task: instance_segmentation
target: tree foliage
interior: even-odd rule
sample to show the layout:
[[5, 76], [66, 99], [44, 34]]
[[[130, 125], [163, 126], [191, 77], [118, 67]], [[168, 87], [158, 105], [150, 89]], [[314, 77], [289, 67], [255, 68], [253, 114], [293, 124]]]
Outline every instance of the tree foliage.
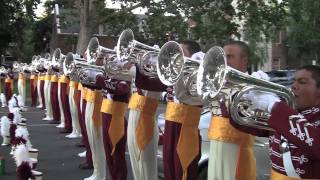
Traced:
[[29, 53], [31, 49], [25, 48], [30, 41], [29, 36], [30, 38], [30, 29], [32, 26], [34, 16], [34, 10], [39, 2], [39, 0], [12, 0], [8, 1], [0, 1], [0, 17], [1, 15], [0, 24], [0, 54], [8, 53], [13, 56], [24, 58], [28, 56], [28, 51]]
[[288, 32], [287, 43], [289, 50], [289, 56], [294, 58], [298, 60], [303, 59], [316, 60], [319, 64], [320, 48], [320, 10], [319, 12], [320, 6], [320, 1], [306, 0], [302, 1], [296, 0], [289, 0], [289, 10], [290, 8], [288, 19]]

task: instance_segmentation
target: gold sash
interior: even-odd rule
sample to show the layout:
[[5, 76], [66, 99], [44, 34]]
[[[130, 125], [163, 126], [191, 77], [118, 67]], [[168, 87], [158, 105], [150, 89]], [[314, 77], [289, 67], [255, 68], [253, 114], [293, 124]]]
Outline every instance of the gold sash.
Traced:
[[56, 75], [52, 75], [50, 81], [53, 82], [58, 82], [58, 77]]
[[188, 167], [197, 155], [199, 152], [199, 141], [198, 126], [200, 118], [201, 112], [201, 108], [193, 106], [175, 103], [173, 102], [169, 102], [166, 109], [165, 118], [168, 121], [176, 122], [177, 123], [182, 124], [179, 137], [178, 143], [176, 148], [180, 161], [183, 170], [183, 174], [182, 178], [183, 180], [187, 179], [187, 171]]
[[117, 144], [124, 135], [125, 133], [125, 119], [124, 121], [125, 114], [127, 107], [128, 104], [123, 102], [112, 101], [112, 100], [104, 98], [102, 104], [100, 111], [104, 113], [111, 114], [112, 116], [109, 129], [108, 128], [108, 132], [112, 145], [112, 151], [111, 155], [113, 155], [115, 148]]
[[142, 151], [145, 147], [152, 139], [154, 131], [154, 124], [155, 126], [154, 117], [158, 104], [158, 100], [148, 97], [142, 96], [137, 93], [134, 93], [131, 98], [128, 107], [129, 109], [133, 109], [141, 112], [140, 116], [138, 120], [135, 132], [137, 144], [140, 151]]
[[254, 153], [252, 147], [254, 140], [254, 136], [240, 131], [234, 128], [230, 123], [229, 119], [223, 117], [217, 116], [213, 116], [209, 127], [208, 134], [209, 139], [230, 143], [236, 144], [240, 145], [238, 156], [236, 174], [236, 180], [248, 179], [248, 180], [256, 178], [256, 171]]
[[278, 172], [272, 169], [271, 172], [270, 180], [317, 180], [315, 179], [296, 179], [298, 178], [289, 177]]

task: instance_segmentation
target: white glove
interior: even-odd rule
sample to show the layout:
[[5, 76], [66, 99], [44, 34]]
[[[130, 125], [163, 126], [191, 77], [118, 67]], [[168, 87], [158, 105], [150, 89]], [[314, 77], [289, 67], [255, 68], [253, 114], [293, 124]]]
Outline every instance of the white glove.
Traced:
[[202, 61], [204, 59], [205, 53], [204, 53], [200, 51], [199, 52], [192, 54], [191, 59], [198, 60], [198, 61]]
[[269, 81], [270, 79], [270, 77], [268, 76], [269, 75], [260, 70], [256, 71], [258, 72], [254, 72], [250, 75], [253, 77], [255, 77], [255, 78], [264, 80]]
[[272, 93], [264, 93], [258, 92], [254, 93], [251, 93], [255, 95], [248, 97], [249, 101], [250, 99], [252, 103], [253, 104], [249, 107], [253, 110], [261, 110], [270, 113], [273, 107], [276, 102], [280, 102], [280, 101], [279, 97]]

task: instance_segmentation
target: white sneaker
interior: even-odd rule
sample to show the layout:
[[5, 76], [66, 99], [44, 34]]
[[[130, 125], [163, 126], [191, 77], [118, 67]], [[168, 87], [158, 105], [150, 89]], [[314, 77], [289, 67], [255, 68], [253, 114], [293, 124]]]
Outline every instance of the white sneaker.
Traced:
[[81, 153], [78, 153], [78, 156], [81, 157], [86, 157], [86, 152], [88, 151], [85, 151]]
[[82, 135], [78, 133], [72, 133], [74, 134], [70, 134], [67, 138], [73, 139], [74, 138], [78, 138], [82, 137]]
[[96, 180], [97, 179], [97, 175], [95, 173], [93, 174], [89, 177], [84, 179], [85, 180]]
[[55, 127], [60, 128], [64, 128], [65, 126], [65, 124], [63, 123], [61, 123]]
[[42, 105], [38, 105], [38, 106], [35, 107], [37, 108], [43, 108], [43, 106]]
[[50, 121], [54, 119], [51, 117], [47, 117], [46, 115], [46, 117], [42, 119], [45, 121]]

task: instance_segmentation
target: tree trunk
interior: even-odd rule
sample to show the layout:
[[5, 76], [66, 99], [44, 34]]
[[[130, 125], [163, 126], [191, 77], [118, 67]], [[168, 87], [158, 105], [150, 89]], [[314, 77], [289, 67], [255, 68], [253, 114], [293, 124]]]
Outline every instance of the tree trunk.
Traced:
[[97, 8], [95, 2], [97, 0], [78, 0], [80, 13], [80, 30], [78, 38], [77, 47], [76, 52], [81, 55], [83, 55], [87, 47], [88, 43], [94, 32], [97, 27], [96, 8]]

